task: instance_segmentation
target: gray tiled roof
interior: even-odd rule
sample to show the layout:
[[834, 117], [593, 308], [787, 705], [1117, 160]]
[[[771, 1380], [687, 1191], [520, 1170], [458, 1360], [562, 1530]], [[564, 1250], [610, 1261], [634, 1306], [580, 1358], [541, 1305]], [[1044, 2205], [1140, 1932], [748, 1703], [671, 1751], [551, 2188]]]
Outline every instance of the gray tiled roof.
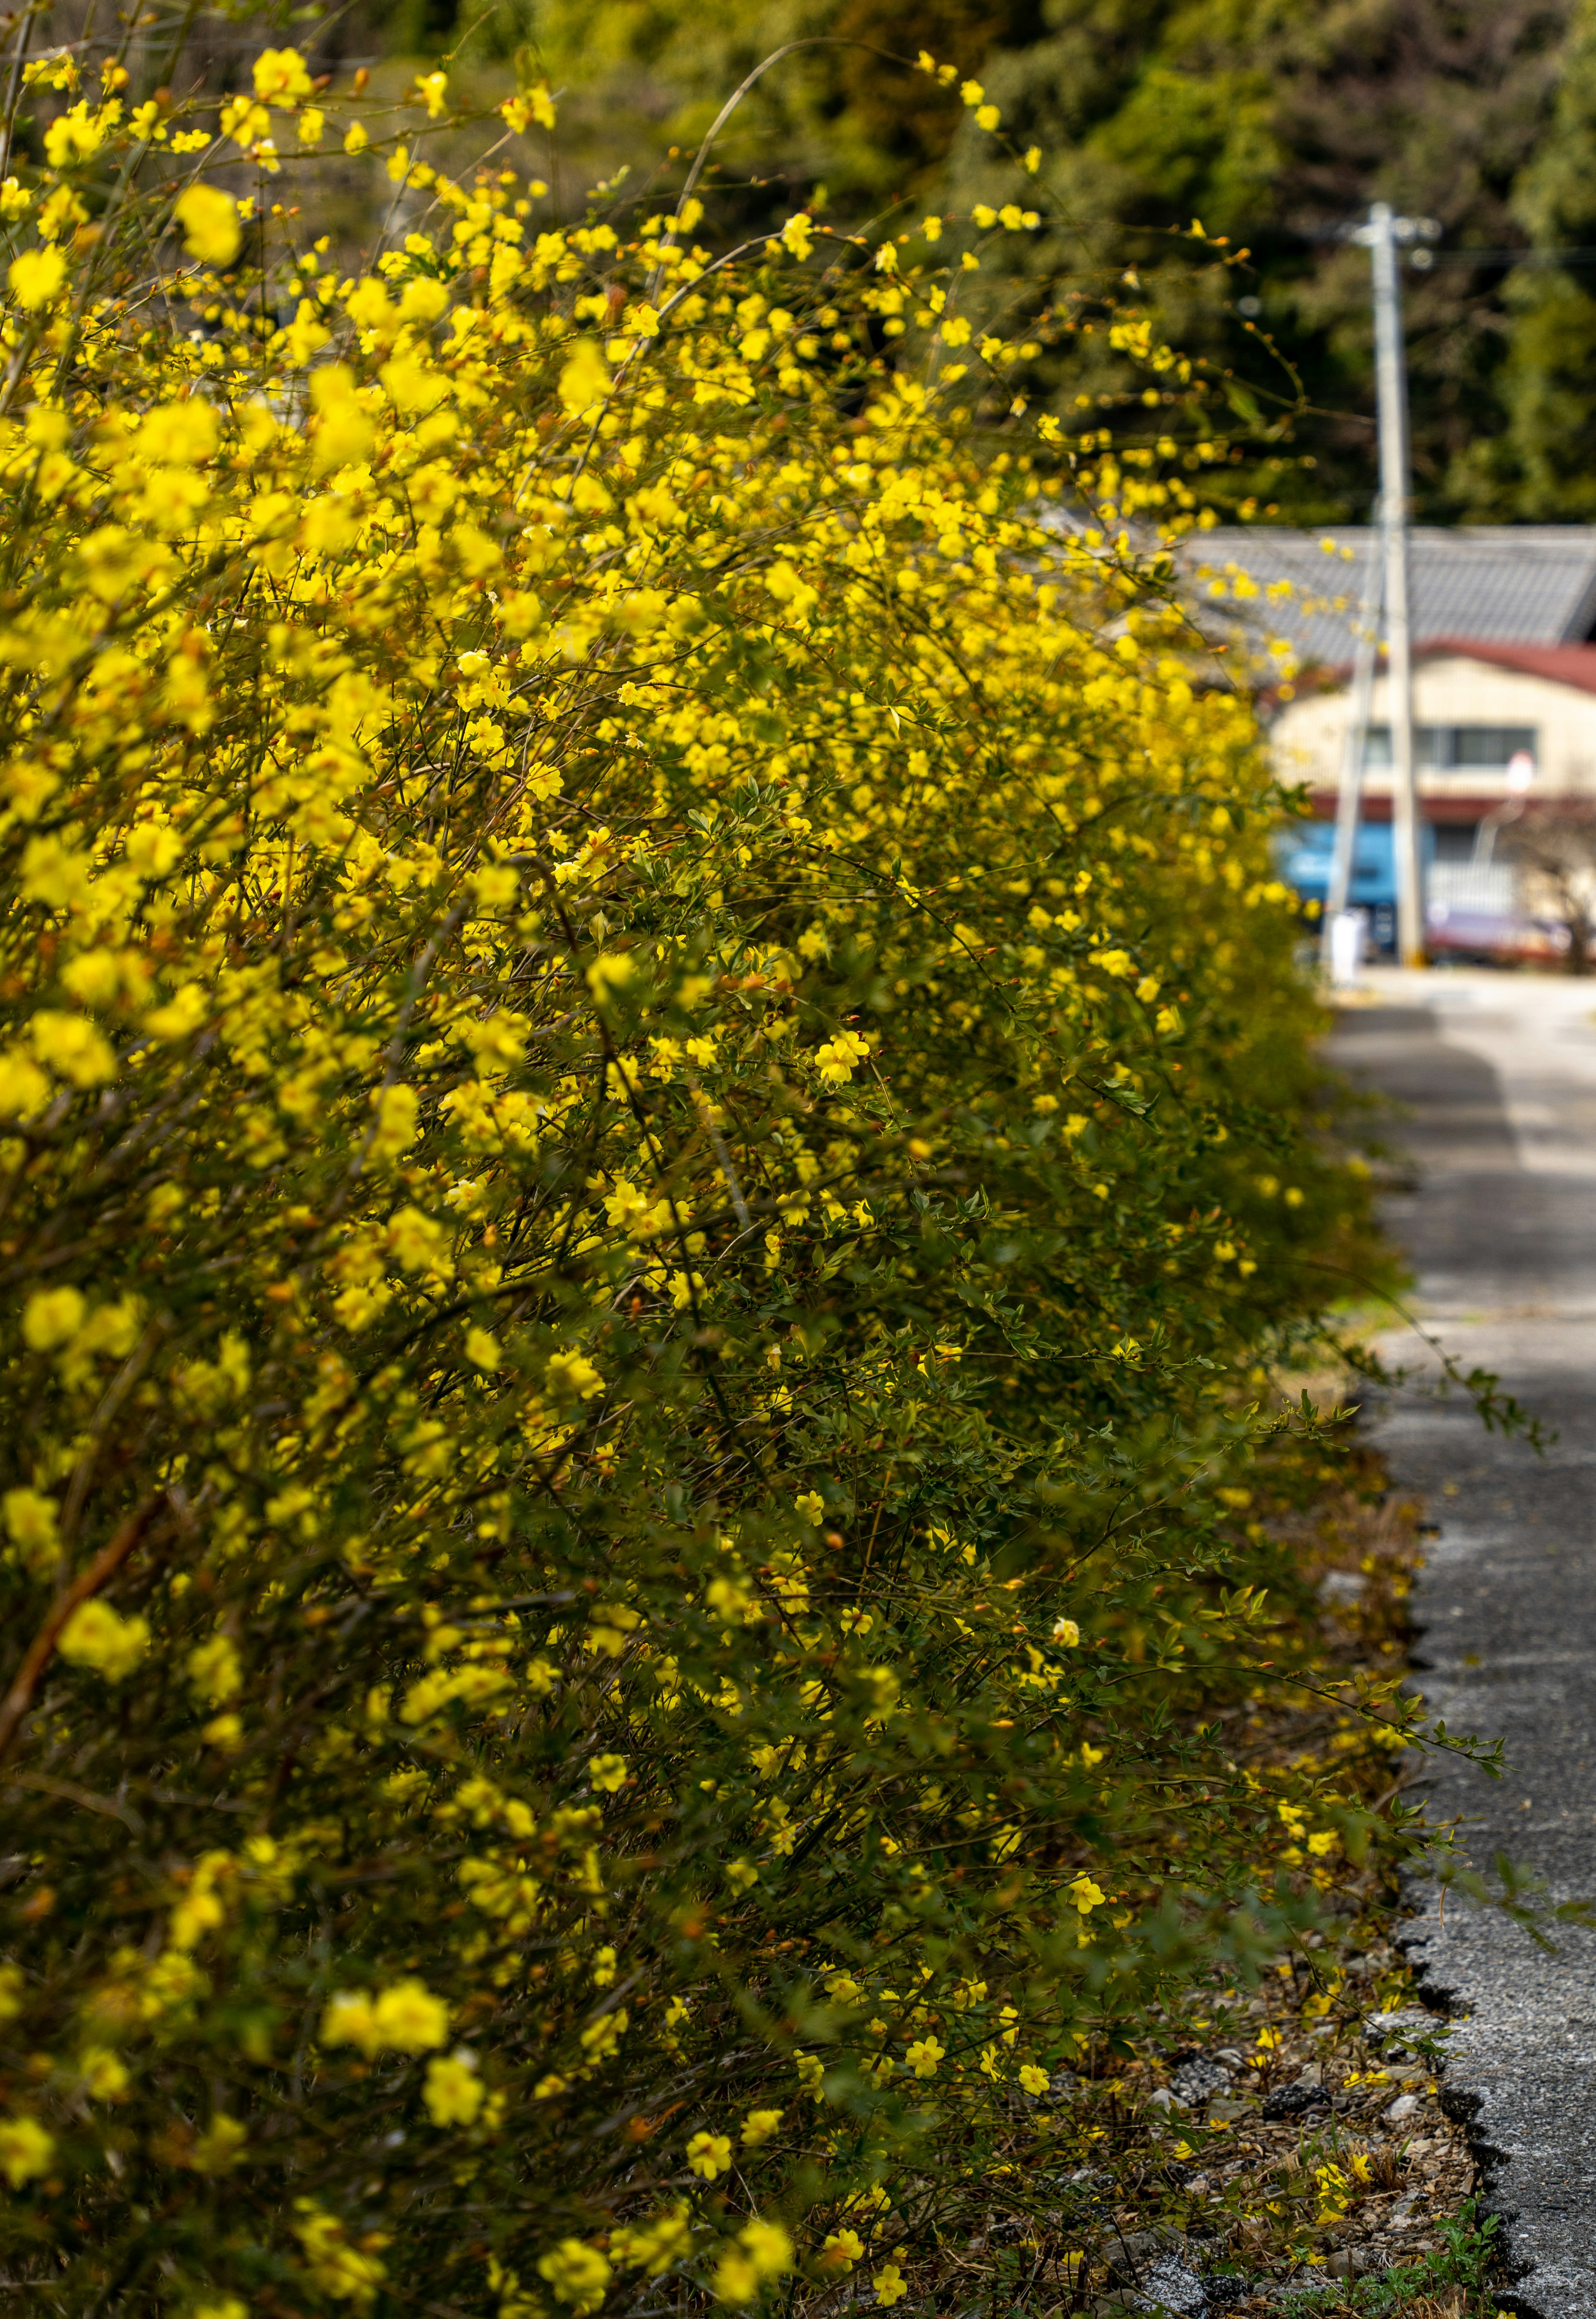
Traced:
[[[1596, 626], [1596, 525], [1415, 528], [1410, 537], [1414, 643], [1440, 636], [1538, 645], [1585, 642]], [[1249, 630], [1253, 637], [1280, 636], [1294, 645], [1300, 664], [1348, 663], [1352, 657], [1370, 551], [1378, 552], [1377, 537], [1366, 526], [1310, 530], [1224, 528], [1191, 536], [1178, 552], [1191, 601], [1206, 633]], [[1235, 600], [1228, 585], [1222, 600], [1211, 596], [1207, 575], [1224, 578], [1227, 567], [1249, 575], [1264, 591], [1272, 581], [1290, 580], [1292, 596]]]

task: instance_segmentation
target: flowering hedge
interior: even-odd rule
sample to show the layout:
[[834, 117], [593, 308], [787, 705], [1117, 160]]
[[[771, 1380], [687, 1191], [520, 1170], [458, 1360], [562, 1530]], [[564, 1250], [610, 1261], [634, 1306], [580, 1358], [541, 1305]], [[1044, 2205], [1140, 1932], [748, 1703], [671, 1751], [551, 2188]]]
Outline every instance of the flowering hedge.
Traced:
[[[1248, 1514], [1260, 1369], [1317, 1326], [1330, 1241], [1356, 1224], [1357, 1188], [1303, 1138], [1313, 1018], [1267, 851], [1270, 789], [1245, 706], [1201, 681], [1157, 564], [1048, 513], [1095, 443], [1042, 445], [1007, 411], [1005, 342], [937, 372], [957, 341], [962, 252], [830, 243], [809, 218], [739, 254], [695, 244], [692, 214], [555, 228], [506, 171], [430, 185], [437, 219], [359, 281], [321, 277], [287, 216], [159, 170], [210, 132], [77, 91], [61, 59], [45, 165], [8, 183], [0, 1075], [4, 1223], [0, 2266], [61, 2312], [639, 2311], [866, 2278], [890, 2305], [992, 2202], [991, 2154], [1055, 2077], [1267, 1947], [1359, 1814], [1309, 1770], [1276, 1792], [1236, 1768], [1207, 1710], [1256, 1690], [1268, 1539]], [[266, 169], [311, 83], [293, 51], [270, 50], [223, 121]], [[298, 310], [262, 329], [264, 262]]]

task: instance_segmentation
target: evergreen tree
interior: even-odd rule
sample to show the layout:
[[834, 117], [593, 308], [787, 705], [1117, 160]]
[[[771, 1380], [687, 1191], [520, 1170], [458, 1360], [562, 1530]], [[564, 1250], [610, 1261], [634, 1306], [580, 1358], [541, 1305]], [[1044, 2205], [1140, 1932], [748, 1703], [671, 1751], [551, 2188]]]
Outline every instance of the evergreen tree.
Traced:
[[[1545, 521], [1596, 516], [1596, 265], [1572, 256], [1569, 262], [1517, 266], [1502, 286], [1508, 336], [1499, 384], [1506, 427], [1464, 464], [1476, 503]], [[1596, 246], [1596, 5], [1577, 0], [1562, 54], [1549, 132], [1527, 162], [1515, 185], [1512, 206], [1517, 222], [1532, 248], [1573, 253]]]

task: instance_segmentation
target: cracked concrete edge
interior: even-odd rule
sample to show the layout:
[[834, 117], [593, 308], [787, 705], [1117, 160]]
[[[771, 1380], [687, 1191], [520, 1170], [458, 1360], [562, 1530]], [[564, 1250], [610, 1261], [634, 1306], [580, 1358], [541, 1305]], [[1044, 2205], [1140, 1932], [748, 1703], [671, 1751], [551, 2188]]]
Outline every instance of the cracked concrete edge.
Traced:
[[1469, 1945], [1448, 1934], [1445, 1916], [1446, 1888], [1433, 1876], [1411, 1871], [1399, 1880], [1403, 1915], [1392, 1926], [1391, 1939], [1411, 1964], [1417, 2000], [1441, 2021], [1455, 2025], [1440, 2076], [1439, 2106], [1455, 2123], [1464, 2126], [1481, 2180], [1480, 2212], [1500, 2224], [1499, 2249], [1507, 2280], [1490, 2290], [1498, 2310], [1517, 2319], [1596, 2319], [1596, 2277], [1590, 2246], [1575, 2247], [1570, 2262], [1544, 2209], [1520, 2203], [1509, 2178], [1537, 2154], [1525, 2141], [1535, 2133], [1535, 2120], [1525, 2116], [1525, 2098], [1555, 2092], [1524, 2064], [1525, 2044], [1516, 2040], [1511, 2059], [1492, 2063], [1488, 2026], [1471, 2039], [1467, 2028], [1477, 2020], [1478, 1986], [1470, 1970]]
[[[1401, 1901], [1408, 1913], [1393, 1925], [1391, 1937], [1414, 1972], [1414, 1998], [1441, 2021], [1455, 2025], [1467, 2018], [1462, 1989], [1438, 1969], [1436, 1947], [1444, 1889], [1433, 1877], [1407, 1873], [1400, 1881]], [[1441, 2080], [1440, 2105], [1449, 2117], [1465, 2127], [1472, 2157], [1480, 2173], [1482, 2211], [1500, 2221], [1502, 2263], [1510, 2279], [1515, 2267], [1511, 2241], [1516, 2212], [1497, 2196], [1495, 2179], [1504, 2155], [1481, 2129], [1483, 2097], [1460, 2080], [1456, 2072], [1456, 2046], [1450, 2045]], [[1510, 2287], [1497, 2287], [1493, 2296], [1499, 2309], [1511, 2309], [1519, 2319], [1559, 2319], [1550, 2309], [1537, 2309]]]

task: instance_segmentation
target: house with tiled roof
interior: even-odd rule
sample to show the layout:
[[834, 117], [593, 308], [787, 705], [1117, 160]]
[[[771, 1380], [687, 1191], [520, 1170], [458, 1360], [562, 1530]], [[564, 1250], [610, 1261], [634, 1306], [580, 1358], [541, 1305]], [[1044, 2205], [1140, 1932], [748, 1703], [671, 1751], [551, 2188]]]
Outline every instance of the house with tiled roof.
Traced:
[[[1596, 800], [1596, 526], [1416, 528], [1410, 544], [1418, 788], [1430, 900], [1438, 908], [1511, 907], [1508, 871], [1481, 859], [1492, 829], [1510, 808], [1510, 762], [1533, 761], [1529, 795], [1541, 813]], [[1286, 871], [1306, 897], [1321, 896], [1330, 874], [1330, 832], [1347, 744], [1351, 670], [1365, 625], [1371, 559], [1379, 555], [1379, 536], [1365, 527], [1309, 532], [1222, 528], [1193, 536], [1180, 554], [1185, 597], [1195, 620], [1260, 697], [1281, 778], [1306, 788], [1314, 819], [1302, 828]], [[1385, 675], [1377, 671], [1363, 755], [1362, 826], [1352, 898], [1384, 914], [1393, 897], [1391, 843], [1392, 756]]]
[[[1454, 826], [1473, 821], [1507, 795], [1506, 769], [1515, 756], [1527, 753], [1535, 763], [1534, 794], [1596, 798], [1596, 644], [1519, 645], [1462, 636], [1420, 636], [1413, 657], [1413, 707], [1420, 804], [1428, 822]], [[1307, 672], [1276, 709], [1270, 726], [1272, 748], [1283, 779], [1306, 784], [1316, 809], [1333, 814], [1348, 717], [1348, 666]], [[1365, 817], [1388, 818], [1392, 783], [1390, 732], [1384, 672], [1375, 675], [1364, 758]]]
[[[1596, 636], [1596, 525], [1416, 528], [1410, 533], [1410, 586], [1413, 635], [1547, 646], [1584, 644]], [[1333, 528], [1321, 531], [1224, 527], [1192, 535], [1179, 553], [1188, 595], [1207, 629], [1231, 630], [1239, 644], [1284, 638], [1303, 667], [1340, 667], [1353, 658], [1371, 563], [1380, 553], [1379, 535], [1366, 527]]]

